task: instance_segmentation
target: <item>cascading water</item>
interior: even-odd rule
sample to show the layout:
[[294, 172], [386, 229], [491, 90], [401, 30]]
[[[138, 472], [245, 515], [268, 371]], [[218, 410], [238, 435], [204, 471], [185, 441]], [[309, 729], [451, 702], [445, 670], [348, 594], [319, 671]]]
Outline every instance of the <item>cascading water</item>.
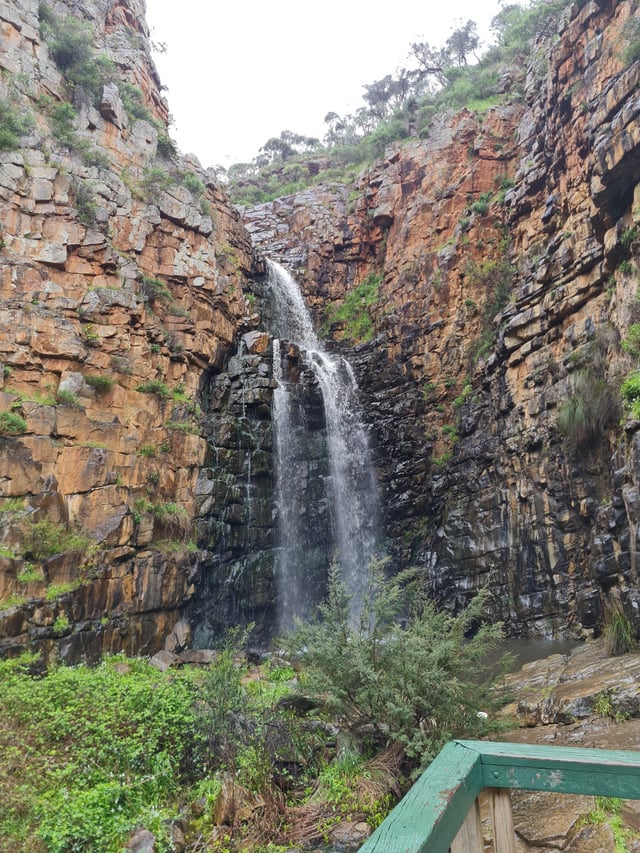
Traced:
[[314, 598], [309, 593], [309, 577], [306, 570], [311, 555], [305, 553], [304, 494], [308, 487], [309, 465], [307, 456], [311, 440], [303, 409], [297, 402], [300, 394], [300, 373], [285, 370], [283, 364], [288, 358], [280, 342], [286, 341], [294, 359], [299, 349], [303, 351], [305, 368], [313, 373], [322, 395], [328, 461], [323, 483], [330, 527], [325, 533], [330, 558], [339, 565], [345, 585], [351, 596], [353, 619], [359, 616], [368, 568], [376, 553], [378, 542], [378, 500], [368, 441], [357, 407], [357, 387], [351, 366], [343, 357], [329, 355], [321, 346], [297, 283], [289, 273], [276, 263], [268, 262], [269, 284], [274, 306], [274, 379], [279, 383], [274, 392], [274, 418], [276, 437], [276, 500], [278, 512], [279, 536], [277, 559], [281, 629], [289, 629], [295, 616], [305, 616], [306, 603]]

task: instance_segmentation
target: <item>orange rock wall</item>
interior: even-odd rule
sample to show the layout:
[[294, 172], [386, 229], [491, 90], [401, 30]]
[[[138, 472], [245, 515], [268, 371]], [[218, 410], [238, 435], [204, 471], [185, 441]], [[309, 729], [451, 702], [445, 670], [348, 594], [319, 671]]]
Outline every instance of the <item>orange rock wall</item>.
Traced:
[[[90, 23], [96, 38], [95, 49], [114, 60], [118, 77], [138, 87], [154, 123], [129, 117], [114, 85], [96, 106], [75, 98], [74, 145], [64, 145], [53, 135], [51, 119], [40, 98], [46, 94], [55, 106], [72, 97], [40, 36], [36, 1], [1, 7], [0, 96], [34, 117], [34, 130], [12, 151], [0, 151], [0, 412], [20, 416], [27, 426], [0, 436], [0, 599], [0, 650], [32, 644], [47, 651], [55, 645], [70, 659], [107, 650], [153, 651], [164, 643], [194, 590], [197, 562], [191, 543], [195, 482], [207, 455], [207, 443], [201, 436], [198, 398], [203, 372], [219, 369], [234, 347], [238, 330], [252, 327], [242, 288], [253, 264], [249, 239], [215, 180], [199, 163], [159, 154], [157, 141], [169, 114], [151, 57], [143, 4], [137, 0], [117, 0], [104, 4], [68, 2], [66, 11]], [[33, 543], [33, 524], [46, 519], [60, 535], [66, 529], [88, 535], [90, 546], [77, 553], [49, 559]], [[190, 172], [202, 182], [202, 195], [181, 184], [181, 176]], [[100, 153], [100, 166], [86, 165], [83, 150]], [[149, 176], [163, 177], [154, 189]]]
[[[577, 634], [597, 628], [605, 610], [620, 604], [637, 621], [637, 471], [633, 428], [621, 430], [618, 388], [634, 364], [621, 347], [631, 322], [637, 321], [638, 243], [624, 240], [640, 222], [640, 62], [626, 66], [627, 22], [639, 13], [637, 1], [574, 4], [566, 11], [558, 40], [538, 44], [530, 67], [514, 87], [512, 104], [490, 108], [483, 118], [465, 111], [435, 119], [427, 139], [390, 149], [385, 159], [361, 174], [354, 189], [317, 188], [246, 211], [245, 221], [258, 247], [296, 272], [317, 315], [373, 272], [381, 277], [373, 341], [350, 350], [371, 425], [395, 563], [422, 565], [426, 589], [450, 607], [462, 603], [476, 588], [489, 584], [495, 613], [513, 634]], [[605, 407], [597, 433], [576, 445], [559, 427], [559, 412], [589, 385], [588, 408]], [[345, 335], [344, 323], [331, 330], [336, 342]], [[497, 302], [496, 290], [508, 285]]]

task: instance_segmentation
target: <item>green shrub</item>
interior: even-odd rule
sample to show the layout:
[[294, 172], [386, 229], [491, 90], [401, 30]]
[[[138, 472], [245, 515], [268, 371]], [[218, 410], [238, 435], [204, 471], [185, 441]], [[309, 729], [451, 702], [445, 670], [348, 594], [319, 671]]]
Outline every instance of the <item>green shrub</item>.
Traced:
[[606, 614], [603, 629], [603, 633], [605, 653], [609, 656], [617, 656], [628, 653], [635, 649], [636, 645], [634, 631], [632, 624], [628, 617], [619, 609], [615, 608]]
[[204, 193], [205, 185], [201, 179], [193, 172], [186, 172], [182, 178], [182, 183], [197, 199]]
[[24, 433], [27, 431], [27, 421], [21, 416], [14, 412], [9, 411], [0, 413], [0, 435], [16, 435]]
[[490, 707], [489, 689], [481, 682], [487, 652], [501, 636], [501, 626], [483, 618], [487, 595], [479, 595], [462, 614], [455, 616], [441, 612], [419, 592], [415, 574], [405, 573], [391, 580], [384, 581], [380, 568], [374, 566], [358, 620], [354, 623], [352, 601], [335, 570], [331, 573], [327, 600], [319, 609], [318, 620], [301, 626], [284, 641], [292, 655], [302, 663], [301, 690], [324, 703], [329, 713], [342, 720], [352, 731], [369, 732], [378, 749], [393, 744], [400, 746], [417, 771], [427, 765], [446, 742], [459, 735], [479, 733], [478, 709]]
[[636, 360], [640, 360], [640, 323], [634, 323], [629, 326], [627, 337], [621, 341], [621, 348], [633, 358]]
[[19, 583], [24, 584], [43, 581], [44, 577], [42, 569], [29, 562], [25, 562], [22, 569], [18, 574], [16, 578]]
[[23, 520], [22, 529], [24, 537], [24, 555], [37, 560], [44, 560], [61, 553], [74, 552], [82, 552], [88, 550], [93, 541], [90, 537], [81, 532], [70, 530], [63, 523], [53, 522], [46, 518], [36, 521], [29, 519]]
[[71, 626], [69, 619], [65, 614], [61, 614], [56, 617], [53, 626], [53, 630], [56, 635], [61, 635], [68, 631]]
[[143, 276], [141, 291], [146, 302], [152, 302], [156, 300], [161, 300], [169, 302], [173, 302], [173, 297], [166, 284], [159, 279], [147, 276]]
[[77, 114], [72, 105], [66, 102], [55, 103], [49, 99], [42, 99], [43, 105], [50, 119], [51, 129], [53, 137], [63, 146], [72, 150], [76, 149], [79, 143], [79, 138], [76, 133], [75, 124]]
[[157, 454], [156, 448], [151, 445], [141, 445], [138, 450], [138, 455], [148, 458], [154, 458]]
[[98, 206], [95, 196], [95, 192], [89, 181], [76, 181], [74, 185], [75, 197], [75, 204], [78, 217], [81, 223], [87, 227], [95, 225], [97, 216]]
[[345, 337], [356, 343], [366, 342], [372, 338], [374, 329], [371, 311], [379, 300], [379, 289], [383, 276], [371, 272], [366, 279], [346, 294], [343, 303], [329, 311], [327, 317], [327, 323], [330, 325], [337, 322], [345, 323], [344, 331]]
[[633, 418], [640, 419], [640, 371], [637, 371], [625, 379], [622, 384], [620, 390], [622, 398], [624, 402], [626, 410]]
[[573, 382], [573, 392], [558, 408], [556, 421], [559, 430], [572, 449], [587, 445], [600, 439], [608, 426], [617, 419], [619, 410], [618, 396], [616, 390], [603, 379], [595, 377], [590, 368], [577, 372]]
[[142, 393], [153, 393], [161, 399], [168, 399], [172, 396], [171, 391], [165, 383], [160, 380], [150, 380], [137, 386], [136, 390]]
[[84, 375], [84, 381], [98, 393], [106, 393], [112, 390], [115, 386], [115, 380], [110, 376], [103, 374], [96, 375]]
[[148, 200], [154, 203], [158, 202], [162, 192], [169, 188], [175, 181], [165, 169], [158, 167], [152, 167], [144, 171], [143, 177], [141, 183], [141, 187]]
[[157, 148], [158, 154], [165, 159], [170, 159], [177, 155], [177, 148], [176, 144], [167, 133], [161, 131], [158, 135]]
[[34, 128], [34, 120], [32, 114], [23, 110], [19, 109], [6, 99], [0, 98], [0, 150], [15, 150], [19, 144], [20, 138], [28, 134]]
[[56, 393], [56, 399], [57, 403], [63, 406], [68, 406], [72, 408], [80, 408], [79, 397], [72, 391], [64, 389], [59, 389]]
[[628, 66], [640, 59], [640, 23], [637, 18], [632, 18], [627, 21], [623, 30], [623, 37], [626, 39], [627, 43], [623, 53], [623, 62]]
[[59, 17], [42, 1], [39, 6], [41, 33], [48, 45], [51, 56], [65, 80], [73, 90], [80, 89], [95, 98], [100, 94], [103, 84], [113, 77], [114, 65], [105, 55], [96, 53], [93, 44], [93, 33], [90, 24], [70, 15]]
[[123, 105], [128, 115], [131, 120], [142, 119], [156, 125], [157, 121], [143, 101], [143, 93], [139, 88], [125, 81], [118, 81], [118, 88]]
[[[1, 776], [3, 802], [0, 825], [7, 848], [22, 853], [35, 849], [61, 853], [68, 851], [98, 851], [119, 853], [135, 828], [144, 826], [155, 834], [158, 853], [173, 850], [168, 821], [178, 818], [177, 785], [188, 783], [194, 739], [193, 677], [176, 671], [167, 677], [141, 660], [107, 659], [97, 666], [58, 667], [37, 678], [27, 675], [28, 660], [5, 668], [0, 674], [0, 714], [10, 718], [0, 735], [4, 768], [11, 776]], [[68, 631], [68, 619], [61, 614], [53, 625], [57, 635]], [[28, 760], [16, 761], [18, 754], [28, 755]]]

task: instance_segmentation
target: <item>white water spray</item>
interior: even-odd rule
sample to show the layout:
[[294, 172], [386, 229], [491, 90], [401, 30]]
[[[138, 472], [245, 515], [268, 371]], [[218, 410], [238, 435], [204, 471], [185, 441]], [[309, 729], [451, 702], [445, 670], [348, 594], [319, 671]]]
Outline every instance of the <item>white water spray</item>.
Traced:
[[[351, 366], [343, 357], [330, 355], [321, 347], [296, 280], [278, 264], [269, 261], [269, 286], [273, 296], [275, 310], [274, 327], [279, 338], [295, 344], [304, 352], [305, 366], [312, 371], [322, 393], [326, 431], [329, 475], [325, 483], [331, 528], [326, 534], [331, 540], [331, 557], [340, 567], [345, 585], [352, 598], [352, 615], [355, 620], [359, 615], [369, 566], [376, 553], [378, 542], [378, 499], [369, 446], [357, 405], [357, 387]], [[287, 380], [283, 372], [280, 339], [274, 342], [274, 379], [279, 383], [274, 393], [274, 418], [276, 433], [276, 495], [280, 536], [277, 567], [281, 608], [280, 628], [290, 628], [294, 616], [303, 616], [303, 602], [309, 598], [305, 574], [304, 532], [302, 528], [301, 489], [305, 484], [309, 435], [299, 406], [295, 404], [296, 384]]]

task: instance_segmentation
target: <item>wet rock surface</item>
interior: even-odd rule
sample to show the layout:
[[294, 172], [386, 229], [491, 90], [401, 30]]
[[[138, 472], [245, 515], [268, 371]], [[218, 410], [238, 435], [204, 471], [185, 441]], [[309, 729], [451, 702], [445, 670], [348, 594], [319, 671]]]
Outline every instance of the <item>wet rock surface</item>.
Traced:
[[[482, 585], [492, 589], [494, 612], [514, 637], [584, 636], [598, 626], [606, 609], [620, 603], [637, 627], [637, 499], [639, 475], [635, 422], [622, 430], [617, 389], [632, 365], [619, 344], [636, 318], [638, 247], [630, 238], [640, 223], [640, 149], [637, 144], [637, 64], [625, 65], [622, 48], [629, 20], [638, 14], [637, 2], [572, 4], [563, 14], [559, 40], [545, 46], [545, 66], [534, 63], [512, 82], [524, 95], [510, 104], [491, 107], [482, 119], [468, 111], [436, 117], [425, 140], [389, 147], [384, 158], [361, 174], [351, 195], [338, 186], [313, 189], [242, 212], [258, 249], [275, 256], [298, 275], [307, 299], [319, 314], [373, 274], [379, 282], [379, 302], [370, 310], [375, 328], [373, 341], [349, 347], [349, 324], [335, 323], [330, 332], [337, 346], [346, 347], [356, 369], [369, 422], [393, 556], [398, 565], [421, 565], [429, 592], [446, 607], [459, 607]], [[573, 435], [563, 427], [563, 416], [579, 401], [603, 415], [594, 431]]]
[[[509, 742], [581, 747], [585, 748], [640, 751], [640, 690], [636, 675], [640, 660], [640, 654], [630, 654], [614, 657], [605, 657], [602, 642], [581, 644], [569, 655], [556, 655], [528, 664], [506, 678], [506, 687], [517, 698], [503, 710], [506, 715], [515, 715], [521, 727], [504, 733], [499, 739]], [[594, 817], [596, 803], [594, 797], [520, 791], [513, 791], [512, 796], [514, 825], [518, 851], [563, 850], [607, 853], [616, 849], [611, 824], [612, 814], [606, 819]], [[640, 807], [638, 801], [627, 800], [622, 803], [621, 815], [628, 851], [640, 850], [640, 838], [638, 834]], [[484, 823], [489, 845], [490, 825], [487, 816]]]

